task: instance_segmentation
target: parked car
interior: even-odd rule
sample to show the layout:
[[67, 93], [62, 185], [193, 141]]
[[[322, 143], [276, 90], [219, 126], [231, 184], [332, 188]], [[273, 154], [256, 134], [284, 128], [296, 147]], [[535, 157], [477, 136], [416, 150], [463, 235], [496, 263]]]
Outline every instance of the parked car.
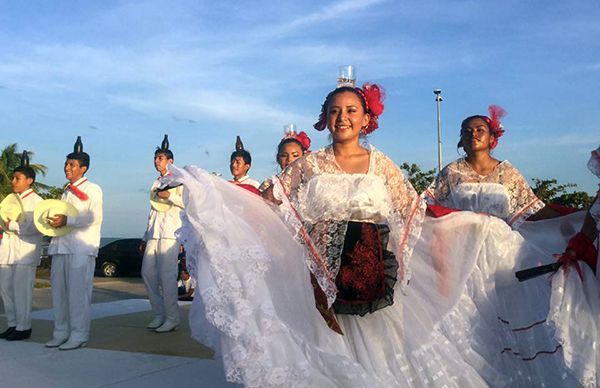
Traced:
[[125, 239], [118, 239], [108, 243], [100, 247], [96, 261], [96, 272], [106, 277], [114, 277], [122, 275], [139, 275], [141, 272], [143, 253], [139, 251], [139, 246], [142, 240], [139, 238], [129, 238]]
[[51, 237], [47, 236], [43, 236], [42, 245], [41, 244], [40, 255], [40, 266], [43, 268], [48, 268], [48, 270], [51, 266], [51, 259], [48, 255], [48, 250], [51, 239]]

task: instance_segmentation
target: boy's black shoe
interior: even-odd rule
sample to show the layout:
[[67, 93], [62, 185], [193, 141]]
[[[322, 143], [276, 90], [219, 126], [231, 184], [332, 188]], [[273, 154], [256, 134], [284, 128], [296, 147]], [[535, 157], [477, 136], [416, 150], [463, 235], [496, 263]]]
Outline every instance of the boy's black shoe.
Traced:
[[15, 341], [22, 340], [30, 338], [32, 331], [33, 330], [29, 329], [23, 331], [15, 330], [5, 338], [8, 341]]
[[6, 339], [10, 334], [16, 330], [16, 327], [9, 327], [8, 329], [1, 333], [0, 334], [0, 339]]

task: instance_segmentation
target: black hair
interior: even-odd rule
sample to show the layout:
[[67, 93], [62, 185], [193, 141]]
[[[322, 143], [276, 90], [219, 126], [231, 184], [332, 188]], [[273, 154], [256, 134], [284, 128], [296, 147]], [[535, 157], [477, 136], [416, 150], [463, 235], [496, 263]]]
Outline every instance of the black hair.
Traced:
[[461, 124], [461, 129], [465, 128], [465, 127], [469, 121], [476, 119], [480, 119], [484, 121], [489, 130], [491, 131], [490, 122], [490, 121], [489, 117], [482, 115], [472, 115], [474, 116], [470, 116], [464, 119]]
[[242, 157], [245, 163], [251, 165], [252, 160], [251, 155], [248, 151], [247, 151], [243, 149], [241, 150], [237, 150], [232, 153], [230, 158], [230, 162], [234, 162], [232, 161], [237, 157]]
[[169, 159], [174, 160], [174, 157], [172, 151], [168, 149], [162, 149], [157, 147], [156, 152], [155, 150], [154, 155], [155, 157], [159, 155], [159, 154], [163, 154]]
[[301, 142], [294, 138], [289, 137], [291, 138], [285, 138], [281, 140], [278, 146], [276, 157], [276, 159], [278, 158], [281, 153], [283, 148], [286, 144], [293, 143], [299, 145], [301, 149], [303, 154], [307, 151], [306, 150], [302, 144]]
[[90, 157], [87, 153], [83, 152], [74, 152], [69, 154], [65, 157], [68, 159], [77, 160], [79, 163], [80, 167], [85, 167], [89, 170], [90, 161]]
[[13, 175], [18, 172], [23, 174], [26, 178], [32, 179], [35, 183], [36, 175], [36, 174], [34, 170], [29, 166], [19, 166], [13, 170]]
[[328, 94], [323, 104], [322, 105], [321, 112], [326, 115], [328, 106], [332, 98], [337, 95], [346, 92], [350, 92], [356, 95], [359, 99], [363, 108], [364, 112], [367, 112], [367, 108], [365, 100], [363, 95], [354, 87], [345, 86], [335, 89]]

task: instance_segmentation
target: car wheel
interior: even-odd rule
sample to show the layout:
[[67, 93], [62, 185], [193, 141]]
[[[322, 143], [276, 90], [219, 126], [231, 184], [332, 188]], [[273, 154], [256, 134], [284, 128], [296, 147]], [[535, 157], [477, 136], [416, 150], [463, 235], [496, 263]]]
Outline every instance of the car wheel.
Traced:
[[102, 273], [104, 277], [116, 277], [118, 273], [118, 268], [116, 264], [112, 262], [103, 262], [101, 269], [102, 269]]

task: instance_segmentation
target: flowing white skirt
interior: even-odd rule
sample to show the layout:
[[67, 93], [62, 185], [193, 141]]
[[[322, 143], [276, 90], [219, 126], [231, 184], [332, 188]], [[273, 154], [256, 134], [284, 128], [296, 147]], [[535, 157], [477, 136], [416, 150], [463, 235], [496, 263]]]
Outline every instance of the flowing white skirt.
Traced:
[[[190, 316], [193, 337], [216, 350], [223, 360], [227, 380], [251, 387], [287, 386], [330, 387], [473, 387], [511, 385], [512, 363], [505, 361], [502, 351], [506, 345], [497, 317], [507, 309], [505, 320], [520, 316], [509, 311], [510, 303], [494, 289], [499, 285], [511, 290], [521, 240], [503, 224], [493, 218], [465, 212], [437, 219], [426, 219], [411, 258], [413, 277], [406, 291], [396, 289], [394, 305], [363, 317], [338, 315], [344, 336], [329, 329], [316, 309], [306, 263], [309, 259], [304, 246], [294, 239], [294, 231], [280, 219], [277, 209], [253, 194], [212, 176], [195, 166], [184, 169], [173, 168], [173, 179], [184, 184], [185, 220], [180, 233], [198, 288]], [[506, 235], [514, 240], [504, 247]], [[570, 287], [562, 295], [570, 295]], [[507, 338], [515, 338], [509, 330]], [[500, 259], [511, 263], [499, 264]]]

